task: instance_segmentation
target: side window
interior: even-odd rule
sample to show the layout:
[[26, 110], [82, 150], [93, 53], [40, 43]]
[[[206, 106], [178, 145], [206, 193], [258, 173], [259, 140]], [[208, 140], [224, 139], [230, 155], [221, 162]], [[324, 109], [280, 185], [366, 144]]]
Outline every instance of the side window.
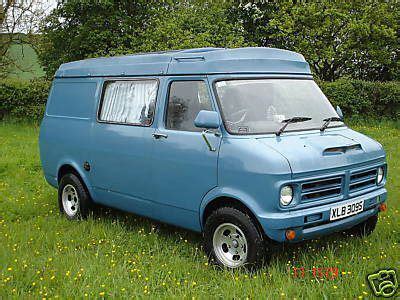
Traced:
[[213, 110], [205, 82], [203, 81], [173, 81], [170, 86], [168, 103], [166, 121], [166, 128], [169, 129], [185, 131], [201, 131], [200, 128], [195, 127], [194, 122], [197, 115], [200, 110]]
[[136, 125], [149, 126], [152, 124], [154, 115], [157, 92], [158, 84], [157, 80], [138, 80], [122, 81], [112, 81], [106, 82], [105, 90], [104, 90], [100, 113], [99, 114], [99, 120], [112, 123], [119, 123]]

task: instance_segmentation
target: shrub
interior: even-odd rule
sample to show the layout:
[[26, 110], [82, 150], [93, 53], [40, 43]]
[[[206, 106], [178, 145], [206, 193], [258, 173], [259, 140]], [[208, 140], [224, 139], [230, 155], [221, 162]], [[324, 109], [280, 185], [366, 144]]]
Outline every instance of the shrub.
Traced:
[[341, 79], [334, 82], [319, 82], [320, 87], [334, 106], [339, 105], [346, 116], [351, 117], [374, 118], [380, 119], [381, 118], [400, 119], [400, 82], [396, 81], [384, 82], [376, 82], [348, 79]]
[[[379, 119], [383, 118], [394, 119], [400, 119], [400, 82], [396, 81], [386, 82], [372, 82], [348, 79], [343, 79], [333, 82], [318, 82], [321, 88], [334, 106], [339, 105], [343, 111], [346, 117], [351, 117], [372, 118]], [[0, 119], [5, 116], [20, 120], [28, 120], [37, 121], [42, 118], [50, 86], [50, 82], [43, 80], [22, 81], [10, 80], [0, 80]]]
[[44, 110], [50, 86], [50, 82], [43, 80], [20, 81], [16, 80], [6, 79], [0, 81], [0, 119], [6, 116], [20, 120], [26, 120], [39, 121], [43, 116]]

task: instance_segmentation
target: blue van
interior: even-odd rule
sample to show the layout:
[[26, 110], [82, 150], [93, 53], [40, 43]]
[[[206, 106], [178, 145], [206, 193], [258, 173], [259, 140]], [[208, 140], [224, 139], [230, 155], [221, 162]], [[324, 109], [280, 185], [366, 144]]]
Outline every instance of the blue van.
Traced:
[[362, 236], [371, 233], [376, 226], [378, 212], [386, 209], [387, 192], [385, 187], [387, 168], [385, 153], [380, 143], [345, 126], [340, 108], [335, 110], [314, 81], [308, 64], [302, 55], [289, 51], [270, 48], [241, 48], [237, 49], [204, 48], [82, 60], [61, 65], [55, 75], [40, 132], [40, 154], [45, 177], [49, 184], [57, 188], [59, 207], [68, 219], [86, 218], [93, 203], [116, 208], [203, 233], [205, 252], [215, 264], [229, 268], [258, 265], [272, 241], [295, 242], [343, 230]]

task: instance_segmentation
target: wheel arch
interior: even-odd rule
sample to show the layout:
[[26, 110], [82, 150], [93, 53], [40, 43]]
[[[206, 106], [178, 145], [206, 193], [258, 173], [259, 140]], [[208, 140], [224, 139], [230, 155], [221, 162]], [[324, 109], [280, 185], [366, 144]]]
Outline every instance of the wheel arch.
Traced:
[[200, 212], [200, 224], [203, 231], [207, 217], [215, 210], [219, 208], [224, 206], [233, 207], [242, 211], [246, 213], [251, 217], [260, 233], [265, 236], [266, 234], [254, 211], [239, 198], [231, 195], [220, 195], [209, 200], [205, 203], [202, 203], [202, 208]]
[[90, 186], [88, 177], [86, 175], [79, 167], [76, 163], [70, 162], [64, 162], [58, 167], [57, 172], [57, 183], [59, 184], [61, 180], [61, 179], [65, 174], [72, 173], [76, 175], [81, 181], [91, 197], [93, 200], [93, 195], [91, 186]]

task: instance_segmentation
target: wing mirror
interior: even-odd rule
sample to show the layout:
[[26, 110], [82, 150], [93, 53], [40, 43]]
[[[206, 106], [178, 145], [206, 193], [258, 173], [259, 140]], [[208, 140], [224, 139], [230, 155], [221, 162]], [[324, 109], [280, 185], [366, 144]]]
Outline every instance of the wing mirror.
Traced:
[[343, 122], [344, 118], [343, 113], [340, 107], [338, 106], [336, 106], [336, 111], [338, 115], [342, 120]]
[[214, 111], [200, 110], [194, 122], [195, 126], [199, 128], [212, 129], [216, 129], [220, 127], [220, 121], [218, 113]]

